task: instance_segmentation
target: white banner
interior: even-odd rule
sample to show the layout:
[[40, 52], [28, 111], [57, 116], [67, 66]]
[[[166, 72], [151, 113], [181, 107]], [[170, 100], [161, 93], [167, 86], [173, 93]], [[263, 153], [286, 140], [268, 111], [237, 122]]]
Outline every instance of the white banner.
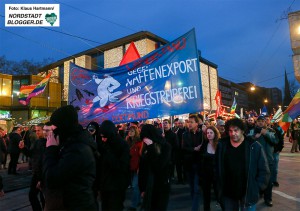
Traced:
[[42, 26], [45, 27], [59, 27], [60, 23], [60, 4], [5, 4], [5, 27], [38, 27]]

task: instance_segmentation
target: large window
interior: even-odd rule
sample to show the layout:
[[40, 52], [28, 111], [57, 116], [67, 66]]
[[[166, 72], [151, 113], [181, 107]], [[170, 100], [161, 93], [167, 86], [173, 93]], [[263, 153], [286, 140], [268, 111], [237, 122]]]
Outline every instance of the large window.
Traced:
[[3, 96], [11, 96], [11, 79], [0, 78], [0, 95]]
[[18, 80], [13, 80], [13, 94], [14, 96], [18, 96], [20, 91], [20, 87], [23, 85], [29, 85], [29, 80], [27, 79], [16, 79]]

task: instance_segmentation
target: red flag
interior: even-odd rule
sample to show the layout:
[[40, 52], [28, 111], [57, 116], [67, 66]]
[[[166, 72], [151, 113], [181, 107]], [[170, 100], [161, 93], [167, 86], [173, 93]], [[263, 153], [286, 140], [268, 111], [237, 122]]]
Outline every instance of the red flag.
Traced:
[[216, 118], [222, 114], [220, 113], [224, 113], [222, 111], [221, 100], [221, 91], [217, 90], [215, 98], [216, 103], [217, 107], [215, 115]]
[[135, 46], [134, 42], [131, 42], [120, 63], [119, 66], [124, 65], [140, 58], [139, 52], [138, 51]]

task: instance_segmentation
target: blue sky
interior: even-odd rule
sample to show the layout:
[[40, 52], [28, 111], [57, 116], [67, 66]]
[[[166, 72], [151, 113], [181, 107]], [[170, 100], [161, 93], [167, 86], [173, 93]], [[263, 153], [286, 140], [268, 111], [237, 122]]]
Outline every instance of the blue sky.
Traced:
[[[197, 44], [198, 48], [202, 53], [202, 57], [218, 65], [219, 76], [235, 82], [251, 81], [259, 86], [283, 88], [284, 84], [283, 74], [286, 68], [289, 79], [294, 79], [288, 20], [285, 14], [291, 4], [291, 11], [300, 10], [300, 0], [142, 0], [57, 0], [1, 0], [0, 5], [1, 22], [0, 31], [0, 55], [4, 55], [7, 59], [19, 61], [25, 59], [36, 61], [41, 61], [45, 58], [53, 58], [55, 61], [91, 48], [142, 30], [149, 31], [171, 41], [185, 33], [192, 28], [196, 28]], [[61, 19], [60, 26], [52, 29], [78, 36], [98, 42], [98, 43], [85, 41], [41, 28], [25, 27], [5, 27], [5, 22], [3, 17], [5, 13], [4, 8], [5, 3], [38, 3], [60, 4]], [[22, 35], [25, 39], [20, 37], [15, 34]], [[13, 33], [9, 33], [3, 29], [7, 30]]]

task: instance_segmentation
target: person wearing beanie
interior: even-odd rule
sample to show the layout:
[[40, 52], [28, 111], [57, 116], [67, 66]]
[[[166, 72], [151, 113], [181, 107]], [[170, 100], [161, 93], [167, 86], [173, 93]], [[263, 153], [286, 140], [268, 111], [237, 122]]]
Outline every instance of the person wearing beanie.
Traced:
[[143, 142], [142, 154], [141, 155], [138, 178], [139, 176], [139, 186], [141, 194], [143, 198], [143, 203], [142, 205], [144, 210], [167, 210], [168, 203], [170, 191], [170, 185], [169, 181], [171, 166], [171, 148], [170, 144], [165, 141], [160, 132], [154, 125], [147, 124], [143, 126], [140, 135], [141, 139]]
[[100, 153], [99, 166], [99, 174], [97, 180], [99, 179], [99, 188], [101, 195], [101, 205], [103, 211], [108, 210], [120, 211], [124, 209], [123, 203], [125, 199], [126, 190], [129, 184], [130, 178], [130, 159], [129, 146], [125, 140], [119, 135], [116, 127], [114, 123], [110, 120], [106, 120], [101, 123], [100, 129], [100, 134], [102, 141], [98, 146], [98, 150]]
[[[55, 190], [62, 194], [57, 194], [57, 203], [63, 207], [55, 207], [56, 210], [97, 210], [96, 199], [94, 195], [93, 187], [96, 177], [96, 165], [97, 147], [91, 135], [79, 125], [77, 111], [73, 106], [67, 105], [55, 110], [50, 119], [52, 125], [52, 130], [48, 132], [43, 167], [43, 179], [46, 190]], [[46, 198], [46, 208], [47, 206], [47, 196]], [[54, 203], [53, 198], [50, 203]]]

